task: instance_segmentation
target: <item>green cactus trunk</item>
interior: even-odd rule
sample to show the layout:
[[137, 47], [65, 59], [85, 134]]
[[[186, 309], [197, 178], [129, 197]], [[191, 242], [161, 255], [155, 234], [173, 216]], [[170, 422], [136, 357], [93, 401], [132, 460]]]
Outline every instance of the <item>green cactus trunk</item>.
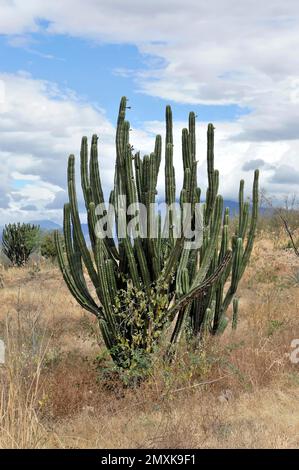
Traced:
[[[181, 209], [178, 220], [172, 209], [168, 211], [163, 225], [161, 213], [156, 211], [158, 177], [161, 163], [162, 136], [156, 136], [154, 152], [141, 158], [139, 151], [134, 154], [129, 139], [130, 124], [126, 120], [127, 99], [123, 97], [120, 104], [116, 133], [116, 156], [114, 186], [108, 202], [114, 206], [113, 226], [109, 232], [104, 233], [105, 223], [110, 213], [104, 198], [98, 154], [98, 137], [93, 135], [89, 155], [87, 137], [82, 138], [80, 157], [81, 185], [85, 203], [91, 247], [87, 245], [80, 222], [75, 183], [75, 157], [70, 155], [68, 165], [68, 183], [69, 203], [64, 206], [64, 251], [58, 233], [55, 234], [59, 265], [68, 288], [81, 306], [97, 317], [103, 339], [115, 363], [124, 368], [132, 368], [137, 354], [152, 352], [158, 343], [162, 332], [167, 328], [172, 328], [172, 333], [169, 337], [170, 344], [174, 345], [182, 332], [185, 321], [189, 321], [194, 335], [199, 338], [208, 332], [215, 334], [222, 332], [227, 323], [226, 314], [250, 257], [253, 245], [258, 212], [258, 171], [255, 172], [251, 219], [249, 215], [249, 204], [243, 201], [244, 181], [240, 185], [239, 200], [240, 212], [237, 232], [229, 244], [228, 238], [229, 210], [223, 211], [223, 198], [218, 194], [219, 174], [214, 168], [214, 127], [209, 123], [207, 138], [207, 160], [208, 186], [205, 204], [200, 205], [201, 190], [197, 185], [195, 114], [190, 112], [188, 128], [182, 130], [182, 152], [184, 179], [180, 195], [181, 208], [189, 205], [189, 224], [192, 231], [196, 230], [196, 222], [203, 206], [201, 233], [203, 237], [202, 244], [190, 250], [185, 235], [187, 218]], [[165, 168], [165, 203], [170, 206], [176, 203], [176, 186], [173, 159], [173, 131], [171, 107], [166, 107]], [[237, 301], [234, 300], [233, 329], [237, 322]], [[138, 233], [133, 236], [132, 224], [137, 216]], [[137, 210], [129, 213], [124, 205], [134, 204]], [[142, 219], [142, 203], [146, 209], [147, 219]], [[179, 224], [183, 232], [177, 237], [176, 230]], [[93, 288], [88, 287], [86, 276], [90, 278]]]

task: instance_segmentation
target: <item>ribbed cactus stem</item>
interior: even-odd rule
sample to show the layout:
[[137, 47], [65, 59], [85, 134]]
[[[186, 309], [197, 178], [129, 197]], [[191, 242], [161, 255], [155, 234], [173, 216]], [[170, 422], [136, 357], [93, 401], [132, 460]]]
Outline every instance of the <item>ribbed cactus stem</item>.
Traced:
[[[160, 135], [156, 135], [153, 152], [142, 157], [139, 152], [134, 153], [130, 140], [130, 123], [126, 120], [127, 98], [121, 97], [115, 137], [116, 153], [114, 184], [109, 199], [109, 204], [113, 205], [113, 212], [105, 200], [99, 160], [100, 148], [98, 137], [93, 134], [89, 153], [87, 137], [82, 137], [80, 153], [80, 167], [81, 183], [87, 216], [88, 230], [91, 247], [86, 241], [80, 220], [75, 181], [75, 155], [69, 156], [67, 176], [69, 203], [64, 206], [64, 250], [59, 235], [55, 234], [58, 261], [64, 279], [70, 291], [79, 304], [97, 317], [101, 334], [114, 362], [120, 367], [129, 368], [135, 364], [136, 352], [151, 353], [167, 325], [175, 321], [170, 340], [172, 346], [177, 342], [184, 330], [184, 321], [188, 319], [194, 335], [200, 338], [207, 333], [216, 334], [223, 332], [227, 324], [226, 311], [233, 301], [232, 329], [237, 326], [238, 304], [235, 294], [251, 254], [255, 235], [258, 211], [258, 170], [254, 177], [252, 203], [244, 202], [244, 181], [240, 182], [239, 197], [239, 223], [230, 248], [229, 235], [229, 209], [223, 210], [223, 197], [218, 195], [219, 171], [214, 169], [214, 126], [209, 123], [207, 133], [207, 163], [208, 185], [205, 203], [199, 207], [201, 191], [197, 184], [196, 137], [196, 116], [192, 111], [189, 115], [188, 126], [182, 132], [183, 185], [179, 193], [182, 210], [185, 203], [191, 204], [191, 220], [181, 211], [180, 218], [175, 218], [172, 210], [168, 210], [165, 225], [169, 230], [167, 238], [162, 225], [161, 212], [157, 213], [154, 206], [157, 200], [159, 171], [161, 167], [162, 140]], [[168, 105], [166, 111], [165, 163], [164, 167], [165, 187], [165, 201], [168, 207], [176, 203], [172, 110]], [[190, 249], [190, 240], [185, 240], [186, 226], [194, 230], [201, 210], [203, 214], [202, 243]], [[147, 217], [143, 220], [140, 213], [142, 209], [139, 202], [146, 207]], [[107, 220], [113, 214], [113, 227], [108, 227]], [[135, 205], [135, 212], [127, 212], [127, 205]], [[181, 224], [181, 235], [175, 232], [176, 224]], [[139, 232], [133, 236], [135, 221]], [[92, 290], [87, 280], [87, 275], [93, 284]]]
[[208, 182], [208, 186], [206, 200], [206, 208], [205, 221], [206, 225], [208, 225], [212, 212], [214, 204], [215, 199], [217, 194], [215, 183], [216, 183], [215, 179], [214, 160], [214, 127], [212, 123], [208, 124], [207, 137], [207, 164]]
[[238, 298], [235, 297], [233, 300], [233, 310], [232, 325], [232, 329], [235, 330], [237, 329], [238, 319], [238, 313], [239, 303]]
[[196, 117], [194, 112], [190, 112], [189, 115], [189, 144], [191, 159], [192, 162], [196, 161]]
[[190, 156], [191, 158], [190, 145], [189, 134], [188, 129], [184, 128], [182, 131], [182, 150], [183, 166], [184, 172], [188, 167], [189, 169], [191, 168], [191, 164], [192, 162]]
[[93, 135], [92, 140], [91, 148], [90, 169], [90, 184], [92, 191], [93, 200], [96, 206], [104, 203], [104, 198], [101, 181], [100, 176], [98, 157], [98, 139], [97, 135]]

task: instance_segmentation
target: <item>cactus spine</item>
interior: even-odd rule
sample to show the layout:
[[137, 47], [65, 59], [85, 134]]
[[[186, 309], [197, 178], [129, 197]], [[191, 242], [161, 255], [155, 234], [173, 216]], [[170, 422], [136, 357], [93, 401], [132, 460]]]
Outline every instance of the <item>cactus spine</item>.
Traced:
[[[113, 239], [113, 231], [103, 234], [104, 223], [110, 210], [105, 203], [100, 174], [97, 136], [93, 135], [89, 156], [87, 137], [82, 138], [80, 156], [81, 185], [86, 208], [91, 250], [87, 245], [80, 222], [75, 183], [75, 157], [70, 155], [68, 163], [68, 183], [69, 203], [64, 206], [64, 222], [65, 256], [57, 232], [56, 241], [59, 264], [67, 286], [80, 305], [97, 317], [103, 338], [113, 360], [122, 367], [131, 367], [136, 350], [151, 351], [165, 327], [175, 321], [170, 343], [174, 344], [178, 339], [185, 320], [189, 320], [195, 337], [207, 332], [214, 334], [222, 332], [227, 324], [226, 313], [232, 300], [234, 301], [234, 313], [233, 328], [236, 324], [237, 312], [237, 302], [234, 297], [252, 250], [258, 211], [258, 171], [255, 172], [251, 219], [249, 215], [249, 204], [244, 201], [244, 182], [240, 183], [239, 200], [240, 215], [237, 230], [230, 243], [228, 237], [229, 213], [228, 208], [223, 212], [223, 198], [218, 194], [219, 174], [214, 168], [214, 127], [209, 123], [207, 137], [207, 159], [208, 187], [204, 205], [202, 230], [203, 238], [202, 245], [192, 249], [185, 242], [185, 232], [175, 237], [176, 220], [172, 209], [168, 211], [163, 225], [161, 214], [151, 210], [157, 199], [157, 184], [161, 161], [162, 140], [160, 134], [156, 138], [152, 154], [141, 157], [139, 152], [134, 154], [129, 139], [130, 124], [126, 119], [127, 98], [123, 97], [120, 103], [116, 133], [116, 156], [114, 186], [108, 202], [114, 206], [114, 224], [117, 240]], [[188, 127], [182, 130], [182, 153], [184, 178], [180, 196], [181, 209], [188, 202], [190, 209], [190, 228], [196, 233], [196, 217], [199, 213], [201, 191], [197, 184], [197, 171], [195, 125], [195, 114], [190, 112]], [[176, 203], [176, 187], [173, 154], [172, 112], [169, 105], [166, 109], [165, 166], [165, 201], [170, 207]], [[179, 223], [184, 230], [187, 218], [181, 210]], [[138, 233], [134, 237], [131, 224], [137, 220]], [[130, 212], [125, 209], [130, 204], [138, 205], [136, 211]], [[87, 273], [95, 289], [89, 288], [85, 279]], [[140, 203], [146, 208], [147, 218], [142, 217]], [[170, 230], [166, 235], [165, 227]]]

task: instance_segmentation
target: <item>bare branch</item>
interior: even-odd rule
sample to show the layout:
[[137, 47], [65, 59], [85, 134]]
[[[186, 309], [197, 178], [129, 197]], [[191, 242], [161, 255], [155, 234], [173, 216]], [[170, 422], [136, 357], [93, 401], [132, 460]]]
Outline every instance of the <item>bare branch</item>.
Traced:
[[294, 241], [293, 236], [288, 224], [287, 220], [279, 213], [278, 214], [278, 215], [282, 221], [286, 232], [288, 235], [291, 241], [293, 249], [296, 255], [299, 257], [299, 251]]

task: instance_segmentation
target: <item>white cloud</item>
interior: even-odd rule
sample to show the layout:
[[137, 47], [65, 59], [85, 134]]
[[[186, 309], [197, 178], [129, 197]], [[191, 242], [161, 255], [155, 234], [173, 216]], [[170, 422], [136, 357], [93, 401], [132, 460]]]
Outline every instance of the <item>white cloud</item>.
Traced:
[[143, 93], [182, 103], [229, 104], [233, 103], [253, 109], [251, 115], [243, 118], [240, 138], [250, 140], [285, 140], [297, 138], [297, 130], [293, 122], [299, 119], [299, 56], [295, 53], [299, 48], [299, 6], [297, 0], [263, 2], [256, 0], [241, 2], [237, 0], [215, 0], [209, 3], [202, 0], [170, 0], [143, 2], [136, 0], [87, 0], [83, 3], [79, 0], [70, 0], [45, 2], [40, 0], [1, 1], [0, 32], [25, 37], [31, 32], [43, 29], [52, 34], [66, 34], [102, 42], [115, 42], [136, 44], [140, 51], [160, 59], [158, 69], [152, 57], [148, 57], [149, 68], [135, 73], [137, 86]]
[[[299, 162], [297, 157], [299, 153], [299, 140], [275, 142], [268, 141], [264, 142], [251, 142], [233, 139], [242, 131], [241, 123], [216, 122], [215, 127], [215, 167], [220, 171], [220, 182], [219, 191], [227, 199], [236, 200], [238, 196], [239, 180], [244, 179], [246, 196], [251, 196], [254, 169], [261, 166], [257, 163], [262, 160], [265, 164], [261, 167], [260, 176], [260, 186], [270, 194], [274, 194], [278, 200], [282, 200], [287, 194], [298, 192], [298, 182], [292, 175], [287, 181], [288, 172], [284, 172], [284, 178], [277, 184], [277, 173], [287, 159], [295, 174], [299, 171]], [[164, 141], [165, 123], [155, 121], [144, 123], [143, 129], [133, 129], [132, 140], [136, 149], [148, 154], [153, 151], [153, 142], [155, 134], [161, 134]], [[206, 158], [206, 149], [207, 139], [206, 134], [208, 122], [197, 121], [197, 149], [198, 171], [198, 183], [205, 195], [207, 181]], [[174, 160], [176, 171], [177, 195], [179, 195], [183, 180], [181, 149], [181, 131], [187, 124], [187, 116], [185, 122], [174, 121]], [[164, 186], [164, 162], [162, 159], [161, 172], [158, 184], [159, 194], [162, 194]], [[246, 168], [246, 162], [257, 161], [256, 165], [251, 167], [250, 172]]]
[[[296, 179], [288, 179], [289, 174], [298, 172], [299, 133], [297, 123], [299, 119], [299, 56], [295, 53], [299, 48], [299, 6], [296, 0], [263, 2], [259, 1], [215, 0], [209, 3], [202, 0], [168, 0], [147, 2], [114, 0], [70, 0], [45, 2], [41, 0], [12, 1], [0, 0], [0, 33], [9, 35], [11, 44], [30, 44], [30, 33], [40, 30], [53, 34], [65, 34], [105, 42], [134, 43], [145, 56], [149, 66], [146, 70], [135, 71], [136, 87], [143, 93], [187, 104], [236, 104], [249, 107], [252, 112], [233, 123], [216, 123], [216, 164], [222, 175], [222, 191], [226, 197], [235, 197], [239, 178], [244, 177], [251, 185], [251, 172], [241, 170], [248, 161], [263, 160], [265, 164], [262, 169], [262, 186], [279, 197], [297, 190]], [[102, 149], [105, 185], [112, 181], [114, 154], [114, 129], [100, 110], [95, 109], [69, 92], [62, 93], [55, 85], [25, 76], [1, 75], [5, 86], [5, 100], [0, 101], [0, 206], [4, 207], [11, 201], [14, 212], [5, 211], [6, 217], [15, 215], [26, 217], [25, 211], [19, 213], [20, 207], [38, 205], [38, 194], [46, 195], [42, 205], [51, 205], [51, 217], [56, 218], [61, 214], [55, 207], [62, 197], [61, 189], [65, 187], [66, 156], [71, 152], [78, 152], [81, 135], [96, 132], [105, 138]], [[136, 148], [151, 152], [153, 146], [151, 131], [164, 131], [164, 123], [144, 123], [144, 128], [133, 131], [132, 140]], [[200, 181], [205, 182], [205, 123], [199, 126], [199, 167]], [[13, 173], [16, 169], [22, 175], [38, 176], [39, 180], [30, 183], [27, 194], [22, 187], [13, 191]], [[175, 123], [176, 143], [175, 159], [179, 163], [180, 130], [186, 123]], [[284, 177], [278, 181], [279, 169], [284, 170]], [[118, 70], [119, 73], [132, 75], [132, 71]], [[177, 176], [182, 179], [180, 167], [178, 163]], [[34, 192], [33, 187], [41, 190]]]
[[[80, 101], [73, 93], [69, 97], [65, 92], [61, 93], [53, 84], [44, 81], [34, 80], [30, 76], [22, 74], [17, 75], [1, 74], [0, 79], [4, 81], [6, 90], [5, 100], [0, 113], [0, 133], [1, 137], [0, 156], [0, 208], [0, 225], [11, 218], [25, 219], [33, 216], [20, 209], [29, 205], [37, 207], [37, 216], [42, 215], [44, 219], [46, 206], [54, 200], [56, 193], [65, 188], [67, 158], [70, 153], [79, 154], [81, 137], [86, 134], [89, 138], [95, 132], [102, 136], [100, 147], [101, 162], [107, 171], [113, 168], [111, 157], [114, 151], [114, 129], [102, 113], [88, 104]], [[49, 216], [61, 218], [61, 211], [55, 211]]]
[[[27, 75], [14, 75], [2, 74], [1, 78], [6, 83], [6, 100], [0, 116], [1, 147], [0, 152], [0, 226], [10, 220], [27, 220], [48, 218], [61, 222], [62, 206], [65, 199], [67, 156], [71, 153], [79, 154], [81, 135], [100, 134], [100, 161], [103, 184], [107, 194], [113, 183], [115, 151], [114, 139], [115, 131], [114, 127], [100, 111], [79, 100], [73, 93], [69, 96], [50, 83], [33, 79]], [[215, 165], [220, 171], [220, 190], [225, 198], [236, 199], [239, 179], [246, 179], [247, 194], [251, 193], [252, 171], [246, 171], [246, 162], [263, 161], [261, 186], [280, 197], [296, 190], [296, 180], [293, 176], [299, 169], [298, 160], [299, 142], [295, 140], [276, 142], [251, 142], [232, 139], [242, 131], [242, 122], [228, 123], [218, 122], [216, 126], [215, 137]], [[143, 128], [133, 129], [131, 133], [131, 141], [136, 150], [141, 150], [142, 154], [153, 151], [155, 133], [160, 133], [164, 137], [165, 130], [163, 121], [144, 122]], [[197, 129], [197, 145], [199, 165], [199, 184], [205, 191], [206, 179], [206, 124], [199, 121]], [[174, 106], [174, 155], [178, 192], [182, 184], [181, 143], [181, 130], [188, 122], [176, 122]], [[286, 170], [284, 163], [287, 155], [288, 166], [283, 178], [278, 181], [280, 168]], [[163, 161], [159, 183], [160, 194], [164, 185], [163, 167]]]

